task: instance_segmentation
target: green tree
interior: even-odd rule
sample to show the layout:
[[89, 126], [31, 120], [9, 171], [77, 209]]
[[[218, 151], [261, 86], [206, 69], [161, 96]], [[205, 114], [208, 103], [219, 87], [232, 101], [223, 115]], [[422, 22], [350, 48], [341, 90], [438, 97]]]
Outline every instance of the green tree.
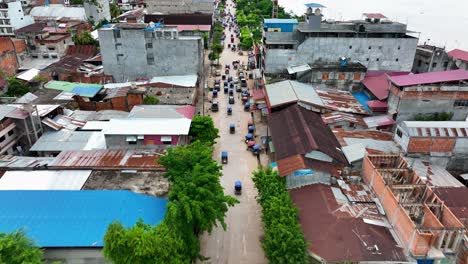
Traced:
[[116, 2], [112, 1], [109, 6], [110, 6], [110, 10], [111, 18], [114, 19], [118, 17], [122, 12]]
[[193, 142], [194, 141], [198, 140], [202, 142], [210, 145], [214, 145], [216, 140], [219, 136], [219, 131], [214, 125], [213, 119], [209, 116], [195, 116], [192, 121], [189, 134], [192, 138]]
[[265, 236], [262, 242], [262, 246], [270, 263], [308, 263], [307, 243], [305, 239], [298, 221], [297, 209], [293, 205], [292, 201], [287, 190], [285, 179], [279, 176], [278, 172], [273, 172], [271, 168], [261, 168], [254, 172], [252, 178], [259, 193], [257, 199], [262, 208], [262, 220], [264, 224]]
[[180, 225], [185, 226], [191, 226], [193, 231], [197, 235], [206, 231], [211, 232], [214, 226], [220, 223], [223, 228], [227, 228], [224, 219], [229, 207], [239, 202], [235, 198], [225, 195], [223, 188], [220, 183], [221, 172], [221, 168], [216, 161], [212, 159], [212, 154], [213, 148], [199, 141], [197, 141], [189, 145], [177, 147], [169, 150], [167, 155], [160, 158], [159, 162], [166, 167], [167, 171], [166, 175], [171, 183], [171, 190], [168, 196], [170, 202], [168, 205], [168, 220], [172, 223], [180, 221]]
[[25, 235], [22, 231], [17, 231], [8, 234], [0, 233], [0, 264], [20, 264], [27, 263], [31, 264], [40, 263], [43, 255], [43, 251], [39, 248], [35, 246], [34, 242], [27, 237]]
[[146, 105], [155, 105], [159, 103], [160, 101], [158, 97], [150, 95], [144, 97], [143, 102]]
[[90, 45], [99, 46], [99, 42], [93, 38], [90, 32], [88, 31], [84, 31], [80, 34], [74, 35], [72, 38], [73, 41], [75, 45]]
[[14, 77], [12, 77], [8, 79], [8, 90], [6, 93], [7, 96], [15, 97], [22, 96], [30, 91], [29, 87], [19, 80]]
[[71, 0], [71, 5], [76, 6], [80, 6], [80, 5], [82, 6], [84, 2], [83, 0]]
[[110, 224], [104, 238], [104, 244], [103, 253], [106, 258], [116, 264], [127, 264], [133, 263], [137, 264], [154, 263], [190, 263], [184, 255], [185, 245], [177, 230], [171, 230], [164, 222], [157, 226], [153, 226], [146, 224], [139, 220], [134, 227], [126, 228], [120, 223], [116, 222]]

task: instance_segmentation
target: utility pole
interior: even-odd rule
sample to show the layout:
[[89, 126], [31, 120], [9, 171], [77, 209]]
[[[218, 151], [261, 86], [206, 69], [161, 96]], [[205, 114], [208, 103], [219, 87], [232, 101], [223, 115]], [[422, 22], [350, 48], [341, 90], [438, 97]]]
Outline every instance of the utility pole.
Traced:
[[273, 4], [272, 13], [272, 18], [278, 18], [278, 0], [272, 0]]

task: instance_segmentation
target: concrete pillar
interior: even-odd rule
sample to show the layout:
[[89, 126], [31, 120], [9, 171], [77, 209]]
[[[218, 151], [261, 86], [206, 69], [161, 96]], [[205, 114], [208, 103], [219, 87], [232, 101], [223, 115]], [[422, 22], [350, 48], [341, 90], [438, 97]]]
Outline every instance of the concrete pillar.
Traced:
[[445, 232], [447, 231], [443, 230], [440, 233], [439, 238], [437, 242], [436, 248], [439, 249], [441, 249], [442, 244], [445, 236]]
[[460, 241], [463, 235], [463, 232], [461, 231], [456, 231], [456, 236], [454, 240], [454, 242], [452, 248], [453, 251], [456, 252], [459, 246]]
[[444, 251], [447, 251], [448, 249], [448, 247], [452, 238], [454, 231], [449, 231], [449, 233], [447, 237], [444, 249]]

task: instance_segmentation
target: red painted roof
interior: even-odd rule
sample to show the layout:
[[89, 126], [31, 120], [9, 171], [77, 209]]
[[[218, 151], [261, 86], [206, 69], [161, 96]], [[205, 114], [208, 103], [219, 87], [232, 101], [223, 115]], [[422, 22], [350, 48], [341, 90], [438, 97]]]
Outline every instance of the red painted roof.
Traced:
[[375, 72], [369, 72], [367, 73], [365, 78], [362, 82], [371, 93], [380, 100], [384, 100], [387, 99], [389, 92], [389, 87], [388, 76], [392, 76], [407, 75], [410, 73], [408, 72], [383, 72], [377, 71]]
[[371, 100], [366, 103], [369, 108], [374, 109], [379, 109], [383, 108], [387, 109], [388, 108], [388, 104], [386, 102], [377, 100]]
[[263, 89], [257, 89], [259, 90], [254, 90], [253, 93], [253, 99], [256, 100], [264, 99], [265, 97], [265, 93], [264, 95]]
[[387, 18], [386, 16], [380, 13], [365, 13], [363, 14], [366, 18], [375, 19], [380, 19]]
[[450, 70], [452, 71], [431, 72], [427, 73], [413, 74], [401, 76], [393, 76], [389, 77], [389, 80], [398, 86], [410, 86], [436, 83], [457, 81], [468, 80], [468, 71], [464, 70]]
[[362, 218], [356, 217], [347, 211], [340, 210], [342, 206], [336, 199], [330, 186], [319, 184], [314, 184], [303, 187], [289, 190], [290, 196], [298, 210], [300, 224], [306, 239], [309, 243], [309, 250], [327, 261], [333, 263], [346, 261], [357, 262], [362, 262], [367, 261], [376, 263], [395, 262], [406, 262], [407, 260], [402, 248], [398, 246], [389, 230], [385, 227], [365, 223]]
[[468, 51], [461, 50], [459, 49], [455, 49], [449, 52], [448, 51], [448, 56], [453, 58], [456, 59], [466, 61], [468, 62]]
[[190, 105], [185, 106], [177, 107], [176, 110], [179, 113], [183, 115], [187, 118], [189, 119], [193, 119], [195, 112], [195, 107]]

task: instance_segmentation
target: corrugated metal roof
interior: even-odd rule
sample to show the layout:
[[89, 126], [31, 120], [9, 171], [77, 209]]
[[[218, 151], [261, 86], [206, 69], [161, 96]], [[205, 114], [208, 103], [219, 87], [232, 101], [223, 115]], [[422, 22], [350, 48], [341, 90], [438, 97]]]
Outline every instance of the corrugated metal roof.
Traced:
[[364, 117], [363, 120], [369, 129], [370, 128], [374, 128], [384, 126], [388, 126], [396, 124], [391, 115], [376, 115], [378, 116], [374, 116]]
[[16, 108], [11, 106], [5, 105], [0, 105], [0, 120], [8, 116], [8, 114], [16, 110]]
[[367, 127], [366, 123], [364, 122], [364, 118], [361, 116], [353, 114], [334, 111], [329, 113], [323, 114], [321, 116], [323, 121], [327, 124], [331, 124], [346, 121], [344, 122], [348, 122], [358, 124], [362, 126]]
[[380, 13], [363, 13], [363, 14], [366, 18], [375, 19], [382, 19], [387, 18], [386, 16]]
[[294, 74], [294, 73], [306, 71], [311, 70], [311, 67], [307, 64], [303, 64], [305, 65], [291, 66], [287, 67], [287, 70], [289, 74]]
[[190, 105], [185, 106], [175, 105], [135, 105], [127, 117], [131, 118], [185, 118], [192, 119], [194, 115], [195, 111], [195, 107]]
[[33, 7], [30, 12], [30, 15], [36, 18], [45, 17], [47, 18], [54, 17], [70, 18], [85, 21], [87, 21], [87, 19], [84, 7], [65, 7], [67, 6], [56, 4], [58, 5], [39, 6]]
[[79, 131], [63, 130], [58, 131], [48, 132], [43, 134], [31, 148], [30, 151], [55, 151], [78, 150], [84, 150], [105, 149], [106, 147], [104, 135], [100, 132]]
[[315, 90], [312, 86], [295, 81], [283, 81], [266, 85], [266, 91], [271, 107], [273, 107], [289, 103], [294, 103], [300, 101], [316, 105], [323, 106], [323, 102], [319, 97]]
[[398, 86], [411, 86], [416, 85], [437, 83], [459, 81], [468, 80], [468, 71], [464, 70], [448, 70], [450, 71], [432, 72], [406, 75], [398, 76], [390, 76], [388, 79]]
[[11, 232], [22, 228], [28, 237], [35, 241], [39, 247], [102, 247], [104, 236], [109, 224], [117, 220], [127, 227], [133, 226], [140, 218], [147, 224], [156, 225], [162, 221], [166, 212], [167, 199], [159, 198], [133, 193], [129, 191], [116, 191], [0, 191], [0, 199], [2, 203], [0, 210], [0, 232]]
[[186, 118], [160, 118], [156, 119], [152, 118], [139, 118], [137, 119], [114, 119], [110, 120], [108, 126], [102, 131], [106, 135], [188, 135], [191, 123], [191, 120]]
[[32, 102], [38, 98], [39, 97], [29, 92], [27, 93], [19, 98], [19, 99], [15, 101], [15, 103], [20, 104], [27, 104]]
[[363, 114], [369, 114], [362, 104], [348, 91], [344, 91], [328, 89], [315, 89], [318, 96], [322, 102], [322, 105], [326, 108], [331, 109], [337, 111], [352, 113]]
[[33, 68], [31, 69], [30, 69], [17, 75], [16, 78], [19, 79], [27, 81], [30, 81], [39, 74], [40, 70]]
[[53, 160], [54, 162], [54, 158], [50, 157], [34, 157], [20, 156], [4, 155], [0, 155], [0, 168], [19, 168], [23, 169], [30, 168], [34, 168], [44, 166], [50, 164]]
[[81, 190], [88, 178], [91, 174], [92, 170], [40, 170], [18, 171], [6, 171], [0, 179], [0, 190]]
[[275, 155], [278, 160], [299, 154], [304, 155], [314, 150], [318, 150], [328, 155], [340, 163], [347, 164], [346, 160], [340, 149], [340, 145], [328, 126], [323, 123], [319, 114], [305, 109], [297, 105], [293, 105], [282, 110], [272, 113], [269, 120], [271, 132], [275, 149]]
[[428, 183], [430, 186], [439, 187], [460, 187], [467, 188], [451, 174], [448, 171], [441, 167], [431, 163], [431, 162], [416, 158], [403, 157], [411, 167], [423, 181]]
[[264, 19], [264, 24], [298, 24], [298, 20], [296, 19], [282, 19], [274, 18], [272, 19]]
[[85, 97], [94, 97], [103, 87], [103, 85], [99, 84], [81, 83], [77, 83], [61, 81], [50, 81], [44, 85], [45, 88], [50, 89], [59, 90], [67, 92], [71, 92], [78, 95]]
[[306, 7], [317, 8], [322, 8], [326, 6], [321, 5], [323, 4], [315, 3], [306, 3], [305, 5]]
[[466, 51], [458, 49], [451, 50], [453, 51], [448, 52], [448, 56], [458, 60], [462, 60], [463, 61], [468, 62], [468, 51]]
[[403, 129], [405, 129], [411, 137], [468, 137], [468, 121], [404, 121], [402, 125]]
[[96, 150], [92, 151], [62, 151], [49, 165], [50, 168], [59, 169], [73, 168], [84, 169], [134, 169], [157, 170], [164, 170], [163, 166], [157, 162], [160, 156], [165, 154], [164, 150], [139, 151], [135, 150]]

